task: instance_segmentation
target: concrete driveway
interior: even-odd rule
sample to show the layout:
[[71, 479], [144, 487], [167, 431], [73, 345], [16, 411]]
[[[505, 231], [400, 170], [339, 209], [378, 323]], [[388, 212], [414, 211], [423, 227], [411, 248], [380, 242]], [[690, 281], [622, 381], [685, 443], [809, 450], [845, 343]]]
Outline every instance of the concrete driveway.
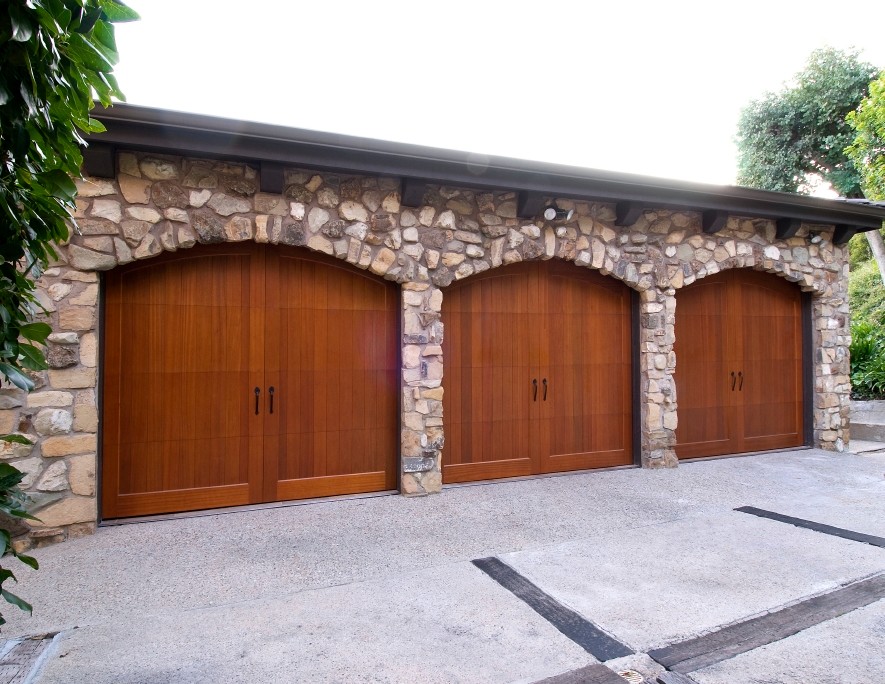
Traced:
[[[800, 450], [682, 464], [677, 470], [620, 470], [448, 488], [439, 496], [410, 499], [398, 496], [359, 498], [101, 528], [95, 536], [36, 551], [41, 571], [18, 568], [18, 592], [36, 605], [33, 618], [5, 608], [8, 657], [25, 647], [13, 638], [59, 632], [56, 637], [33, 641], [30, 681], [43, 683], [393, 682], [624, 682], [617, 671], [637, 682], [829, 682], [869, 684], [885, 680], [885, 457]], [[0, 682], [14, 667], [0, 658]]]

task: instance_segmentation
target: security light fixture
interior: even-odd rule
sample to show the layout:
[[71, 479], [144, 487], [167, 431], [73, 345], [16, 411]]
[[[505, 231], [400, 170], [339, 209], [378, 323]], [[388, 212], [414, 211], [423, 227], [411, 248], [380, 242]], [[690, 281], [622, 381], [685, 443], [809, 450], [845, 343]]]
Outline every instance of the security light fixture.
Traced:
[[543, 214], [544, 218], [549, 221], [557, 220], [562, 221], [569, 221], [574, 214], [574, 210], [562, 210], [551, 206], [546, 208]]

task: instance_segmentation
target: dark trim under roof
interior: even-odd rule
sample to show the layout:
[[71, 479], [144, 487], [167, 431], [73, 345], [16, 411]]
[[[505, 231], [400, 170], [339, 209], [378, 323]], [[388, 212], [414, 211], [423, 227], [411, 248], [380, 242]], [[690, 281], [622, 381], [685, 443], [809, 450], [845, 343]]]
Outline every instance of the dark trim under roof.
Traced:
[[264, 189], [281, 192], [282, 165], [345, 173], [382, 175], [401, 178], [405, 205], [410, 197], [419, 197], [427, 183], [483, 189], [519, 192], [520, 216], [537, 216], [550, 199], [561, 198], [618, 203], [619, 223], [630, 224], [641, 208], [672, 208], [704, 212], [704, 230], [715, 233], [729, 214], [778, 220], [778, 236], [789, 236], [800, 222], [835, 225], [842, 242], [853, 233], [879, 228], [885, 220], [885, 207], [732, 186], [719, 186], [463, 152], [264, 124], [119, 104], [110, 109], [96, 109], [92, 115], [106, 126], [107, 132], [87, 136], [90, 147], [84, 156], [87, 174], [113, 177], [115, 150], [128, 149], [179, 155], [229, 159], [255, 163], [262, 171]]

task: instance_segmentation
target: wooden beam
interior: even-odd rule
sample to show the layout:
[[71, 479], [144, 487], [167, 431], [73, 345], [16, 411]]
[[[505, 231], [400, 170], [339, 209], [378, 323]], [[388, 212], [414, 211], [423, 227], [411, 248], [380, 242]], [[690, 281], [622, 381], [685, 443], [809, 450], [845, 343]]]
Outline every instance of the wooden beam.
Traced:
[[641, 205], [634, 202], [623, 201], [616, 204], [616, 216], [615, 225], [621, 227], [629, 227], [634, 225], [645, 209]]
[[702, 229], [704, 233], [713, 234], [722, 230], [726, 225], [728, 218], [728, 213], [724, 211], [710, 210], [702, 212]]
[[93, 142], [82, 151], [83, 157], [83, 170], [85, 175], [98, 178], [115, 178], [116, 174], [116, 148], [112, 145]]
[[259, 168], [259, 187], [261, 192], [276, 194], [281, 194], [284, 190], [285, 181], [284, 176], [283, 165], [275, 162], [261, 161]]
[[517, 217], [524, 219], [533, 219], [538, 217], [544, 208], [545, 197], [540, 193], [527, 191], [519, 191], [517, 205]]
[[785, 217], [777, 219], [776, 224], [776, 239], [787, 239], [795, 236], [799, 229], [802, 223], [801, 220]]
[[833, 245], [845, 245], [858, 231], [858, 227], [853, 225], [840, 224], [835, 226], [833, 237]]
[[411, 207], [418, 207], [422, 205], [427, 189], [427, 181], [410, 178], [404, 178], [402, 181], [401, 202], [404, 206]]

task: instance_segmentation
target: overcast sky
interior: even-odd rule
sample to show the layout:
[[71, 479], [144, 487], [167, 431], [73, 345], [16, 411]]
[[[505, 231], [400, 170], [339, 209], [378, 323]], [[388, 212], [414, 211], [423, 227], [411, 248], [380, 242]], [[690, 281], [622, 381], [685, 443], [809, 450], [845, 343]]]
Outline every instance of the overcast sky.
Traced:
[[858, 49], [867, 60], [885, 69], [885, 1], [855, 0], [845, 3], [777, 0], [633, 2], [447, 0], [300, 2], [249, 0], [235, 3], [180, 0], [127, 0], [143, 20], [116, 28], [121, 61], [116, 73], [129, 102], [140, 105], [491, 154], [712, 183], [734, 183], [736, 162], [733, 140], [741, 107], [779, 87], [802, 67], [812, 49], [827, 46]]

